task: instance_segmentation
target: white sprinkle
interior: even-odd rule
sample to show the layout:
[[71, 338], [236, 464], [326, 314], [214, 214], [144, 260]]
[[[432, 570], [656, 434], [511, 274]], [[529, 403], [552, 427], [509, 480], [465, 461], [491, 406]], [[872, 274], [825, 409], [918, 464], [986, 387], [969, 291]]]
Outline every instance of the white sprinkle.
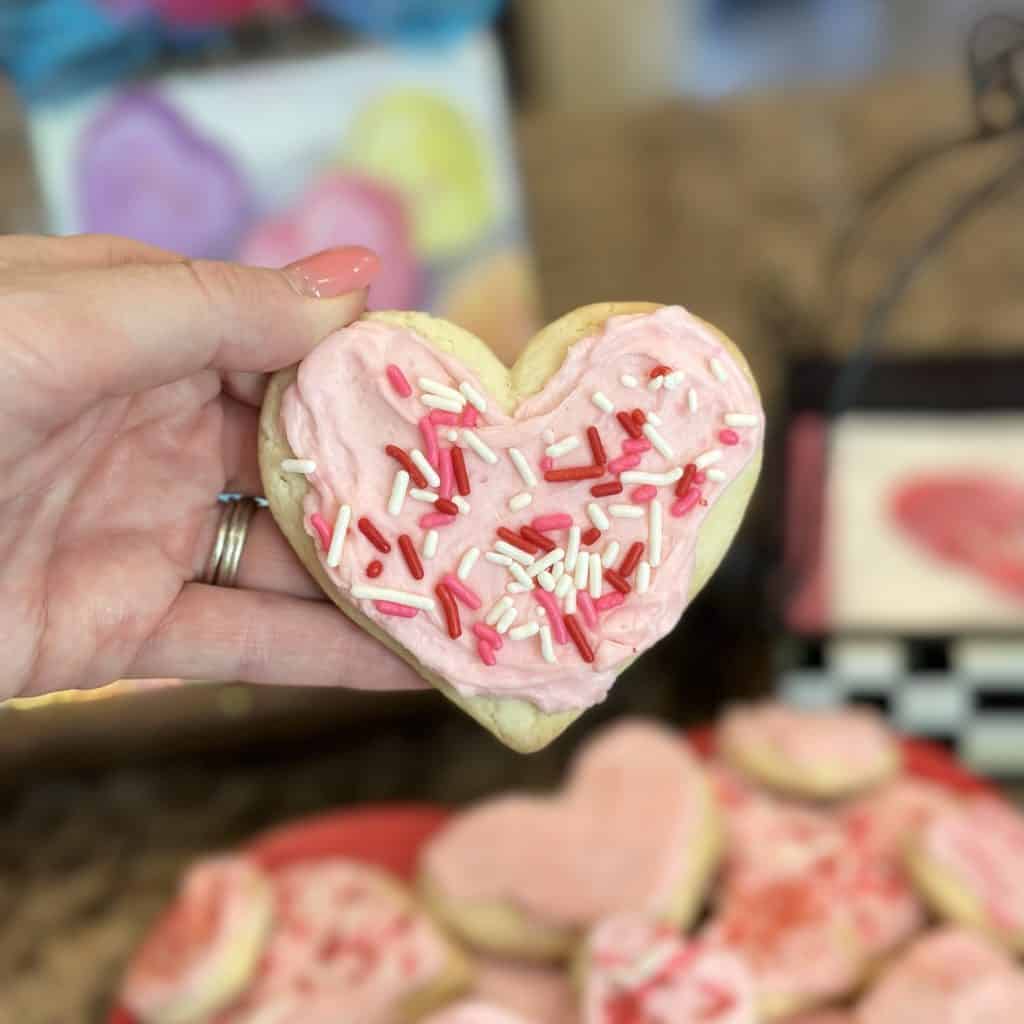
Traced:
[[688, 408], [691, 413], [696, 413], [699, 408], [699, 402], [697, 392], [692, 386], [688, 391]]
[[516, 448], [510, 448], [508, 451], [509, 457], [524, 483], [527, 487], [531, 488], [537, 485], [537, 478], [522, 452]]
[[701, 454], [694, 460], [694, 464], [699, 471], [716, 463], [722, 459], [724, 453], [719, 449], [711, 449]]
[[568, 614], [576, 613], [577, 609], [577, 591], [575, 587], [571, 587], [566, 594], [564, 602], [564, 612]]
[[533, 590], [533, 581], [523, 568], [513, 561], [507, 568], [509, 572], [513, 577], [515, 581], [529, 590]]
[[440, 478], [438, 474], [422, 452], [418, 449], [413, 448], [410, 453], [410, 457], [413, 463], [420, 471], [427, 480], [429, 487], [440, 487]]
[[600, 555], [596, 553], [591, 553], [589, 557], [589, 578], [588, 585], [591, 598], [596, 600], [601, 596], [603, 588], [603, 573]]
[[648, 390], [655, 392], [663, 387], [663, 375], [657, 375], [649, 380], [648, 385]]
[[570, 526], [569, 531], [565, 557], [565, 566], [566, 570], [571, 572], [576, 566], [580, 546], [581, 536], [581, 529], [577, 526]]
[[571, 576], [567, 574], [562, 574], [556, 581], [555, 592], [556, 598], [563, 599], [570, 590], [574, 589]]
[[286, 458], [280, 464], [281, 471], [290, 473], [309, 474], [316, 472], [317, 465], [315, 461], [308, 459]]
[[460, 404], [460, 406], [465, 404], [465, 399], [461, 393], [453, 388], [443, 384], [430, 378], [423, 377], [419, 377], [417, 381], [418, 385], [421, 390], [437, 396], [442, 396]]
[[716, 482], [722, 482], [726, 479], [727, 475], [724, 471], [716, 468], [709, 468], [706, 472], [706, 476], [709, 481]]
[[638, 386], [638, 381], [636, 377], [627, 373], [622, 373], [619, 378], [622, 385], [628, 388], [634, 388]]
[[453, 495], [451, 500], [456, 506], [460, 513], [467, 514], [470, 512], [470, 505], [466, 500], [466, 499], [459, 495]]
[[459, 390], [468, 402], [475, 407], [478, 411], [482, 413], [486, 412], [486, 399], [467, 381], [462, 381], [459, 386]]
[[680, 386], [685, 376], [682, 371], [674, 371], [664, 376], [664, 386], [666, 390], [675, 390]]
[[530, 567], [528, 571], [530, 575], [536, 575], [541, 572], [547, 570], [556, 563], [560, 562], [565, 556], [565, 551], [560, 548], [556, 548], [551, 551], [538, 558]]
[[592, 394], [591, 398], [593, 402], [598, 408], [607, 413], [610, 413], [615, 409], [613, 404], [602, 392], [598, 391]]
[[508, 634], [511, 639], [524, 639], [531, 638], [539, 632], [540, 628], [539, 624], [535, 622], [530, 622], [510, 629]]
[[622, 472], [620, 479], [623, 484], [649, 484], [657, 486], [666, 486], [677, 482], [681, 477], [683, 472], [680, 467], [676, 467], [664, 473], [653, 473], [645, 471], [629, 470]]
[[432, 504], [436, 502], [439, 496], [436, 492], [418, 488], [411, 488], [408, 493], [409, 497], [417, 501], [428, 503]]
[[485, 560], [503, 567], [507, 567], [513, 564], [513, 560], [507, 556], [491, 551], [487, 551], [484, 556]]
[[724, 414], [724, 421], [728, 427], [752, 427], [757, 425], [758, 421], [758, 417], [754, 414], [734, 412]]
[[610, 523], [607, 516], [599, 505], [595, 502], [589, 502], [586, 508], [587, 514], [594, 526], [603, 531], [609, 527]]
[[642, 431], [647, 438], [658, 451], [661, 454], [668, 459], [674, 458], [674, 452], [669, 444], [652, 423], [647, 422], [642, 426]]
[[660, 565], [662, 553], [663, 517], [663, 508], [657, 499], [650, 503], [649, 510], [648, 544], [647, 549], [648, 561], [653, 569]]
[[465, 552], [460, 560], [456, 573], [458, 579], [464, 581], [468, 578], [480, 555], [480, 549], [474, 546], [470, 548]]
[[611, 567], [618, 557], [620, 550], [620, 545], [618, 541], [612, 540], [607, 545], [602, 555], [601, 559], [603, 567], [607, 568]]
[[459, 435], [457, 430], [453, 428], [448, 428], [445, 433], [445, 436], [448, 441], [452, 443], [456, 443], [458, 441]]
[[500, 553], [523, 565], [527, 566], [532, 564], [534, 560], [533, 556], [519, 548], [502, 540], [498, 540], [495, 544], [495, 549]]
[[553, 592], [556, 586], [556, 582], [550, 572], [545, 570], [538, 574], [537, 581], [543, 589], [548, 592]]
[[461, 399], [458, 401], [449, 398], [431, 394], [423, 394], [420, 399], [424, 405], [433, 408], [457, 414], [461, 412], [465, 404]]
[[396, 516], [400, 514], [405, 501], [410, 479], [409, 473], [405, 469], [400, 469], [395, 474], [387, 509], [389, 515]]
[[361, 584], [355, 584], [350, 592], [353, 597], [359, 600], [381, 600], [429, 611], [434, 609], [435, 601], [431, 598], [423, 595], [413, 594], [390, 588], [372, 586]]
[[503, 596], [494, 604], [488, 612], [485, 618], [485, 624], [494, 626], [505, 612], [509, 608], [513, 606], [512, 599], [507, 596]]
[[639, 594], [645, 594], [649, 588], [651, 573], [651, 566], [647, 560], [642, 560], [638, 563], [635, 580], [636, 592]]
[[350, 505], [344, 504], [339, 510], [335, 523], [332, 538], [327, 557], [326, 563], [329, 568], [335, 568], [340, 564], [347, 532], [350, 524], [352, 511]]
[[716, 358], [711, 358], [709, 362], [710, 368], [715, 377], [721, 382], [726, 382], [728, 378], [728, 375], [722, 363]]
[[438, 531], [434, 529], [429, 529], [425, 535], [422, 550], [423, 557], [426, 559], [431, 559], [436, 555], [439, 542], [439, 535]]
[[480, 457], [489, 464], [494, 464], [498, 461], [497, 456], [479, 437], [472, 429], [464, 428], [461, 433], [463, 439], [470, 448]]
[[564, 560], [555, 563], [551, 570], [553, 576], [557, 583], [565, 574], [565, 567]]
[[575, 567], [573, 583], [576, 590], [582, 590], [586, 588], [588, 579], [590, 559], [587, 552], [580, 551]]
[[555, 440], [555, 435], [553, 430], [547, 427], [542, 433], [542, 439], [545, 444], [552, 444]]
[[556, 658], [553, 644], [551, 627], [545, 624], [539, 628], [541, 650], [542, 656], [545, 661], [552, 664], [556, 663]]
[[505, 634], [509, 629], [517, 617], [518, 613], [517, 609], [513, 606], [506, 609], [498, 620], [495, 626], [496, 631], [500, 634]]
[[534, 496], [528, 492], [520, 492], [509, 499], [508, 506], [511, 511], [519, 511], [525, 508], [531, 504]]
[[549, 444], [545, 451], [547, 455], [553, 458], [559, 457], [579, 447], [580, 441], [578, 437], [570, 435], [555, 443]]
[[662, 419], [655, 411], [648, 411], [646, 414], [647, 421], [659, 427], [662, 423]]
[[611, 516], [618, 518], [642, 518], [644, 515], [644, 510], [642, 505], [630, 504], [611, 504], [608, 510]]
[[517, 594], [526, 593], [533, 589], [532, 585], [528, 587], [513, 581], [508, 583], [506, 586], [506, 592], [509, 594]]

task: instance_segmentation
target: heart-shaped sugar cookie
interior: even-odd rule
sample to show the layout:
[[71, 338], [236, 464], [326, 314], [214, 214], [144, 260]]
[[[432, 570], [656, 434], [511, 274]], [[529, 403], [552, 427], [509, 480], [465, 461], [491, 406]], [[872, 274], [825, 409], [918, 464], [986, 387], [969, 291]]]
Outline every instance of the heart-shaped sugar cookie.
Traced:
[[509, 372], [480, 340], [445, 322], [417, 313], [373, 313], [328, 338], [297, 367], [276, 375], [268, 388], [261, 424], [261, 470], [273, 515], [308, 569], [344, 612], [412, 664], [422, 675], [514, 749], [537, 750], [605, 695], [619, 672], [671, 629], [719, 563], [739, 526], [759, 469], [764, 423], [756, 388], [739, 350], [710, 327], [678, 307], [611, 303], [577, 310], [541, 331]]

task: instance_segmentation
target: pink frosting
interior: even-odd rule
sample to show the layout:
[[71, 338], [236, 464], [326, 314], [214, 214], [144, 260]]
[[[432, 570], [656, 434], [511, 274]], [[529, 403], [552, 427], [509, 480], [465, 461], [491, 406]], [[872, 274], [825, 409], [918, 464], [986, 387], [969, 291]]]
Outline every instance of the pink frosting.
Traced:
[[510, 795], [487, 801], [458, 815], [427, 847], [423, 862], [428, 876], [448, 899], [471, 903], [509, 902], [540, 922], [579, 927], [620, 911], [662, 913], [690, 867], [693, 846], [700, 829], [708, 827], [705, 784], [700, 766], [678, 736], [657, 725], [634, 721], [616, 725], [588, 744], [575, 763], [564, 794], [550, 798]]
[[422, 1024], [536, 1024], [508, 1010], [483, 1001], [473, 1000], [456, 1004], [426, 1018]]
[[[592, 501], [602, 508], [629, 502], [628, 493], [595, 499], [589, 488], [610, 478], [548, 483], [540, 467], [549, 438], [577, 437], [580, 446], [553, 459], [554, 469], [585, 465], [591, 460], [585, 428], [596, 425], [610, 454], [626, 435], [613, 413], [601, 412], [591, 397], [601, 391], [619, 412], [638, 408], [659, 416], [658, 432], [673, 452], [670, 459], [654, 448], [638, 456], [640, 471], [662, 473], [678, 468], [713, 448], [721, 452], [714, 466], [725, 478], [702, 486], [703, 503], [680, 519], [669, 514], [675, 486], [660, 486], [656, 500], [663, 508], [663, 556], [646, 595], [631, 592], [622, 606], [601, 616], [598, 626], [587, 630], [595, 661], [586, 663], [572, 645], [558, 646], [556, 664], [545, 661], [537, 635], [506, 644], [493, 667], [484, 672], [471, 629], [464, 628], [458, 641], [450, 639], [439, 607], [408, 620], [384, 616], [366, 599], [356, 600], [361, 610], [464, 695], [523, 697], [547, 711], [584, 708], [600, 701], [625, 663], [670, 631], [686, 606], [698, 530], [712, 506], [760, 448], [764, 421], [753, 385], [711, 332], [680, 307], [667, 307], [646, 315], [613, 317], [597, 334], [574, 343], [557, 373], [509, 417], [491, 398], [474, 431], [498, 458], [491, 466], [460, 439], [471, 484], [470, 511], [440, 526], [438, 556], [425, 563], [426, 578], [413, 582], [399, 556], [384, 556], [384, 572], [375, 584], [431, 596], [444, 574], [453, 572], [468, 548], [492, 549], [497, 526], [520, 527], [539, 515], [566, 512], [585, 530], [592, 525], [585, 509]], [[300, 364], [297, 380], [282, 399], [283, 428], [295, 456], [316, 462], [305, 506], [306, 529], [314, 537], [313, 514], [333, 524], [341, 503], [351, 505], [354, 520], [367, 515], [391, 540], [406, 532], [421, 549], [424, 530], [419, 520], [432, 506], [407, 498], [399, 515], [388, 515], [387, 506], [398, 464], [383, 452], [389, 442], [408, 450], [423, 446], [419, 423], [427, 410], [417, 383], [423, 377], [455, 389], [464, 381], [483, 393], [481, 382], [455, 359], [434, 348], [410, 328], [363, 320], [329, 337]], [[350, 531], [340, 566], [326, 571], [344, 595], [367, 581], [363, 569], [378, 554], [358, 531]], [[507, 570], [480, 557], [467, 581], [483, 600], [482, 618], [512, 582]], [[597, 550], [615, 538], [624, 553], [635, 539], [647, 542], [647, 518], [612, 517]], [[680, 388], [626, 388], [619, 379], [627, 373], [646, 383], [650, 369], [662, 363], [686, 375]], [[721, 447], [716, 436], [729, 412], [754, 417], [735, 446]], [[387, 366], [398, 365], [417, 392], [403, 400], [388, 382]], [[508, 454], [513, 446], [523, 453], [537, 478], [536, 487], [525, 484]], [[512, 594], [520, 623], [532, 620], [536, 612], [529, 594]], [[528, 509], [510, 512], [509, 500], [524, 491], [533, 496]], [[691, 386], [699, 395], [699, 412], [690, 413], [686, 397]], [[437, 428], [441, 446], [449, 445], [446, 426]], [[713, 358], [724, 372], [724, 382], [710, 369]], [[551, 539], [564, 548], [566, 532], [556, 532]]]
[[476, 960], [473, 994], [477, 998], [515, 1012], [530, 1020], [532, 1024], [567, 1024], [576, 1019], [576, 996], [568, 972], [557, 968], [484, 957]]
[[954, 807], [957, 801], [949, 790], [923, 780], [911, 778], [898, 778], [869, 794], [847, 805], [840, 811], [840, 820], [849, 839], [867, 854], [876, 858], [894, 861], [903, 858], [907, 842], [920, 832], [935, 816]]

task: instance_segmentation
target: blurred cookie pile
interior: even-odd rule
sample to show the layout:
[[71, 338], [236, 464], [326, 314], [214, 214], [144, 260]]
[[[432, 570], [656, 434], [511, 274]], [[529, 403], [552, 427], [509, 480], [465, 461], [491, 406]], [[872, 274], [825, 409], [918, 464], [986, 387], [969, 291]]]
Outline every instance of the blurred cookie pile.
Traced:
[[[599, 734], [579, 752], [560, 792], [543, 796], [508, 792], [451, 815], [432, 808], [416, 835], [397, 827], [407, 809], [397, 807], [374, 855], [367, 835], [333, 843], [322, 826], [298, 826], [271, 857], [266, 843], [196, 864], [125, 975], [118, 1021], [145, 1024], [754, 1024], [775, 1020], [803, 1024], [1015, 1024], [1024, 1019], [1024, 973], [1013, 957], [1024, 950], [1024, 819], [1013, 807], [956, 771], [925, 771], [873, 713], [857, 709], [815, 714], [767, 703], [733, 708], [697, 746], [655, 723], [626, 719]], [[384, 871], [379, 862], [414, 865], [403, 879]]]

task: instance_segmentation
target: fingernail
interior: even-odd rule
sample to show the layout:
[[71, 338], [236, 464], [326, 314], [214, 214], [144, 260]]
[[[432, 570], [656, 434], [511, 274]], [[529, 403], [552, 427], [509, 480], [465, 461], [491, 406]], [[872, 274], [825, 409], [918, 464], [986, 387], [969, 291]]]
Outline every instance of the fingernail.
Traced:
[[285, 274], [296, 289], [303, 296], [317, 298], [334, 298], [350, 292], [363, 289], [371, 283], [379, 271], [379, 260], [375, 253], [361, 246], [346, 246], [325, 250], [298, 261], [285, 268]]

